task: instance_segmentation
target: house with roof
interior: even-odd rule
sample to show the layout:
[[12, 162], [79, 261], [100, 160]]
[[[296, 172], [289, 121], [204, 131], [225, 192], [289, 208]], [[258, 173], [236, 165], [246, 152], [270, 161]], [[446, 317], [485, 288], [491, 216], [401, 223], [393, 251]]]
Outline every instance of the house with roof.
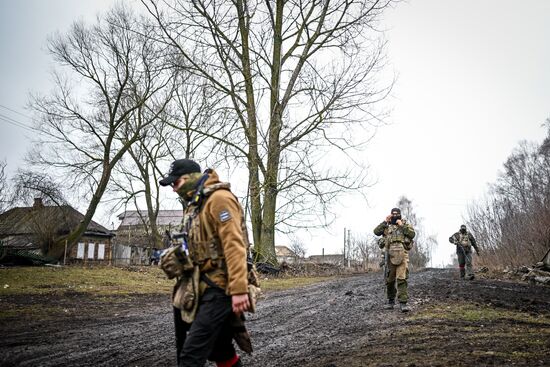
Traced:
[[[0, 215], [0, 240], [2, 248], [0, 256], [4, 258], [10, 254], [22, 253], [46, 256], [53, 245], [57, 245], [61, 239], [73, 231], [84, 218], [84, 215], [69, 205], [44, 206], [41, 198], [35, 198], [33, 206], [29, 207], [16, 207], [8, 210]], [[113, 233], [92, 220], [76, 245], [71, 248], [66, 247], [63, 257], [64, 263], [79, 262], [110, 263], [112, 256], [112, 243]]]
[[152, 234], [150, 223], [147, 211], [141, 210], [128, 210], [118, 215], [120, 223], [116, 231], [117, 236], [114, 248], [114, 255], [117, 264], [151, 264], [156, 250], [169, 247], [170, 245], [166, 232], [171, 233], [180, 232], [183, 218], [183, 211], [181, 210], [159, 210], [157, 216], [156, 222], [158, 231], [162, 239], [162, 243], [156, 243]]
[[320, 255], [313, 255], [309, 256], [308, 260], [314, 263], [321, 264], [330, 264], [340, 266], [344, 266], [345, 261], [344, 256], [343, 254], [324, 254]]
[[[141, 247], [155, 247], [150, 231], [150, 224], [147, 211], [139, 210], [129, 210], [118, 215], [120, 223], [116, 231], [118, 244], [122, 244]], [[183, 210], [159, 210], [156, 222], [158, 230], [162, 237], [166, 231], [171, 233], [180, 231], [183, 218]]]
[[275, 246], [275, 253], [277, 261], [280, 264], [286, 263], [288, 264], [292, 264], [298, 262], [299, 258], [299, 256], [287, 247], [285, 246]]

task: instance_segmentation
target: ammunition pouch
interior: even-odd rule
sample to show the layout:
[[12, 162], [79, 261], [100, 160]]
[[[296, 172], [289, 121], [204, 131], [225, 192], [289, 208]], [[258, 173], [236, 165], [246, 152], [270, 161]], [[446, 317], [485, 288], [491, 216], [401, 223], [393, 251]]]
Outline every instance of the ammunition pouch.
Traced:
[[163, 252], [160, 259], [159, 266], [165, 273], [169, 279], [183, 276], [186, 272], [190, 272], [193, 268], [193, 264], [187, 255], [182, 249], [180, 245], [171, 247]]
[[395, 265], [399, 265], [404, 261], [405, 257], [405, 249], [402, 243], [400, 242], [395, 242], [390, 244], [389, 249], [389, 255], [391, 264]]
[[252, 313], [255, 313], [256, 309], [256, 304], [258, 299], [261, 294], [261, 289], [255, 285], [249, 284], [248, 287], [248, 293], [250, 306], [248, 311]]
[[214, 266], [220, 268], [224, 265], [224, 256], [223, 249], [221, 245], [221, 241], [215, 238], [209, 241], [199, 241], [191, 243], [189, 248], [191, 260], [193, 264], [203, 265], [209, 259]]
[[248, 284], [253, 285], [259, 288], [260, 286], [259, 277], [255, 264], [254, 264], [250, 261], [248, 262], [247, 263], [247, 268], [248, 274], [247, 276]]
[[405, 238], [403, 244], [403, 246], [406, 251], [410, 251], [412, 248], [414, 243], [410, 238], [406, 237]]
[[172, 302], [173, 306], [179, 309], [181, 313], [181, 317], [184, 322], [190, 323], [194, 320], [198, 306], [200, 294], [199, 285], [200, 272], [198, 266], [195, 266], [191, 275], [189, 276], [185, 276], [181, 278], [176, 286], [176, 290]]

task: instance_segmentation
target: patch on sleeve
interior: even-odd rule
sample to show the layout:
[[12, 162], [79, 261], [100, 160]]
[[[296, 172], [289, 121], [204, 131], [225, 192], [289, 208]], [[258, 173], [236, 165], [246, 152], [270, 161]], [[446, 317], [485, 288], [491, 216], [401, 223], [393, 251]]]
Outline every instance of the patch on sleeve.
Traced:
[[222, 210], [219, 214], [219, 218], [221, 222], [225, 222], [231, 219], [231, 217], [230, 213], [226, 210]]

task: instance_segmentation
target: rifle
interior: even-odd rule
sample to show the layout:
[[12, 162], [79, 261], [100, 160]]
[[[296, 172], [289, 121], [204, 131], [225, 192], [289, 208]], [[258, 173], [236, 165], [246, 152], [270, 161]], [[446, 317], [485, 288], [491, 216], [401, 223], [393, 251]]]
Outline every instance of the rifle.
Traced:
[[462, 245], [457, 241], [455, 241], [454, 244], [459, 248], [460, 248], [461, 251], [464, 257], [466, 257], [466, 254], [464, 249]]
[[389, 265], [389, 253], [387, 249], [385, 249], [384, 254], [384, 279], [386, 280], [389, 276], [389, 270], [390, 272]]
[[390, 272], [389, 265], [389, 253], [387, 248], [385, 246], [384, 248], [384, 270], [383, 274], [384, 286], [384, 292], [385, 298], [388, 298], [387, 289], [387, 283], [389, 275], [389, 270]]

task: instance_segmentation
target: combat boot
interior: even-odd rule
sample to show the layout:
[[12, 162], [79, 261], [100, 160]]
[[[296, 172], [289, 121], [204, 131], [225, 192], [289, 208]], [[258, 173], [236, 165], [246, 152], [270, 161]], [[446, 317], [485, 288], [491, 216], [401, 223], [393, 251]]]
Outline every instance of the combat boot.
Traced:
[[410, 309], [407, 304], [406, 302], [400, 302], [400, 311], [403, 312], [409, 312], [410, 310]]
[[475, 279], [475, 275], [473, 274], [470, 275], [466, 278], [469, 280], [474, 280]]
[[384, 307], [384, 309], [389, 310], [395, 309], [394, 308], [395, 304], [395, 300], [388, 300], [388, 302]]

